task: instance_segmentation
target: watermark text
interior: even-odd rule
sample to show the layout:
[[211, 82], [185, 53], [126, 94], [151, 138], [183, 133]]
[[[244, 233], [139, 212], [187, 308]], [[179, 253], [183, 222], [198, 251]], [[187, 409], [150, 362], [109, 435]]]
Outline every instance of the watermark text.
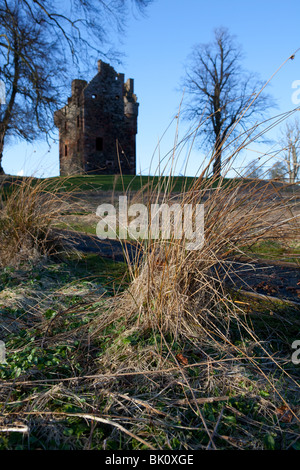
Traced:
[[103, 204], [98, 207], [96, 213], [100, 218], [96, 228], [97, 236], [101, 239], [113, 239], [126, 240], [126, 239], [139, 240], [157, 239], [164, 240], [185, 240], [185, 246], [187, 250], [198, 250], [202, 248], [204, 241], [204, 208], [203, 204], [186, 204], [182, 205], [177, 203], [170, 205], [165, 203], [161, 204], [151, 204], [147, 206], [143, 204], [133, 204], [129, 205], [126, 196], [120, 196], [119, 201], [118, 210], [113, 204]]

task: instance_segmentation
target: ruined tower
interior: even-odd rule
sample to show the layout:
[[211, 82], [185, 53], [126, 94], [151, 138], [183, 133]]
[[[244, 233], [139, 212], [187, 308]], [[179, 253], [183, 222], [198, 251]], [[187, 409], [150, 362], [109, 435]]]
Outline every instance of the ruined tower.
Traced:
[[132, 174], [136, 174], [136, 142], [138, 107], [137, 98], [134, 92], [134, 79], [128, 79], [124, 84], [124, 74], [118, 73], [108, 64], [98, 60], [98, 74], [88, 83], [84, 80], [72, 80], [72, 95], [68, 100], [68, 104], [54, 113], [54, 121], [59, 130], [59, 143], [60, 175], [85, 174]]

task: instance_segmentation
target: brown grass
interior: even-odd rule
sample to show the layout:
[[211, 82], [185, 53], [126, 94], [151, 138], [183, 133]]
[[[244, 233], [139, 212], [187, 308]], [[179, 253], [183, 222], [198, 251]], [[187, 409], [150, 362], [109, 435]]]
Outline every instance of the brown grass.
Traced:
[[46, 180], [37, 180], [31, 177], [16, 180], [7, 185], [4, 178], [0, 190], [1, 194], [0, 205], [0, 267], [4, 267], [8, 265], [18, 265], [26, 260], [35, 262], [41, 258], [61, 247], [61, 240], [53, 234], [52, 227], [53, 223], [57, 221], [62, 209], [63, 200], [65, 200], [68, 195], [63, 195], [59, 192], [60, 184], [59, 182], [54, 186]]
[[[92, 423], [88, 436], [81, 439], [85, 449], [91, 448], [96, 426], [105, 425], [106, 437], [97, 441], [98, 448], [107, 449], [109, 440], [123, 449], [262, 449], [267, 447], [264, 438], [273, 439], [273, 434], [279, 437], [279, 446], [290, 448], [299, 438], [299, 408], [295, 403], [299, 385], [285, 352], [275, 355], [271, 344], [278, 332], [267, 325], [268, 335], [262, 338], [253, 326], [247, 303], [232, 297], [226, 288], [220, 268], [230, 273], [231, 258], [244, 253], [242, 248], [258, 241], [295, 239], [299, 231], [299, 218], [295, 215], [293, 193], [285, 197], [273, 182], [244, 180], [226, 183], [224, 178], [217, 179], [210, 176], [210, 163], [200, 173], [195, 185], [188, 191], [176, 196], [176, 204], [205, 204], [204, 243], [200, 250], [186, 251], [185, 238], [156, 239], [138, 242], [140, 250], [135, 261], [127, 259], [131, 282], [126, 290], [109, 298], [99, 298], [99, 305], [87, 302], [60, 311], [50, 320], [44, 319], [41, 326], [42, 338], [34, 339], [34, 347], [55, 348], [77, 341], [80, 345], [72, 350], [73, 358], [66, 356], [59, 365], [67, 364], [69, 376], [45, 376], [46, 370], [35, 370], [10, 382], [9, 394], [16, 393], [16, 389], [26, 390], [26, 397], [16, 402], [8, 400], [4, 391], [4, 417], [12, 426], [17, 418], [33, 424], [39, 437], [46, 433], [56, 447], [67, 442], [70, 448], [76, 448], [77, 440], [65, 437], [63, 424], [68, 417]], [[40, 209], [41, 193], [32, 202], [25, 186], [21, 198], [14, 197], [3, 212], [11, 233], [15, 233], [14, 253], [19, 255], [23, 240], [29, 239], [31, 248], [47, 246], [50, 223], [48, 217], [40, 226], [40, 215], [49, 212]], [[150, 203], [156, 201], [173, 204], [173, 162], [177, 159], [175, 146], [166, 190], [162, 192], [160, 183], [137, 195], [137, 202]], [[93, 318], [65, 332], [64, 327], [70, 314], [83, 318], [92, 310]], [[286, 322], [297, 322], [293, 315], [280, 318], [280, 326]], [[281, 410], [289, 416], [282, 429]], [[9, 213], [13, 213], [16, 223], [9, 225]], [[25, 209], [27, 223], [23, 227], [22, 216]], [[76, 368], [79, 362], [82, 368], [79, 374]], [[76, 411], [67, 411], [71, 405]]]
[[[222, 410], [214, 430], [205, 419], [200, 404], [217, 391], [218, 396], [243, 396], [249, 389], [255, 400], [266, 387], [271, 391], [272, 399], [261, 405], [261, 412], [272, 415], [276, 400], [283, 404], [295, 419], [300, 420], [288, 403], [287, 393], [275, 377], [277, 373], [290, 383], [291, 399], [296, 389], [299, 393], [299, 384], [283, 369], [281, 361], [274, 358], [270, 349], [254, 331], [247, 315], [246, 303], [238, 302], [231, 298], [224, 284], [224, 270], [230, 275], [230, 258], [244, 254], [243, 247], [264, 240], [295, 240], [299, 235], [299, 217], [295, 210], [294, 194], [284, 195], [272, 181], [248, 180], [226, 184], [224, 178], [208, 178], [209, 165], [204, 168], [193, 188], [176, 197], [183, 209], [184, 204], [205, 204], [205, 239], [201, 250], [187, 251], [185, 247], [185, 239], [155, 240], [140, 243], [140, 252], [136, 262], [127, 261], [132, 279], [129, 289], [112, 300], [109, 308], [97, 318], [93, 333], [93, 337], [100, 337], [115, 325], [123, 325], [122, 333], [117, 327], [111, 337], [111, 346], [107, 348], [99, 363], [99, 373], [112, 374], [113, 380], [131, 390], [131, 396], [136, 397], [144, 386], [148, 389], [148, 405], [152, 404], [151, 395], [157, 392], [167, 408], [168, 400], [176, 402], [175, 394], [171, 400], [169, 394], [179, 383], [186, 398], [183, 402], [199, 420], [198, 424], [208, 435], [208, 448], [216, 448], [214, 441], [226, 405]], [[159, 183], [156, 188], [151, 188], [143, 201], [158, 201], [170, 204], [174, 202], [171, 190], [166, 190], [162, 195]], [[120, 404], [120, 390], [111, 381], [111, 392], [116, 394]], [[150, 346], [145, 339], [152, 335], [156, 340]], [[198, 371], [196, 377], [189, 372], [193, 367]], [[172, 177], [169, 176], [168, 188], [172, 188]], [[121, 380], [126, 377], [127, 385]], [[203, 360], [195, 360], [195, 356]], [[220, 276], [220, 266], [223, 272]], [[168, 390], [165, 395], [162, 390]]]

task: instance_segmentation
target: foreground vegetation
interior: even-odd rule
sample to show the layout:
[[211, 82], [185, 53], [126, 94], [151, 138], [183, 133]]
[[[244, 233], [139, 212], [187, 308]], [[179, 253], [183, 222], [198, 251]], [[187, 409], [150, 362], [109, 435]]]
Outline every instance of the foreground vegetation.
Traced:
[[[244, 318], [249, 332], [241, 335], [239, 318], [231, 322], [230, 339], [225, 346], [217, 348], [213, 338], [180, 337], [149, 328], [139, 328], [137, 321], [128, 327], [128, 320], [121, 316], [112, 323], [106, 325], [100, 334], [95, 334], [109, 303], [128, 281], [123, 278], [127, 265], [102, 260], [96, 255], [90, 255], [79, 260], [72, 256], [30, 267], [5, 270], [1, 276], [1, 335], [7, 346], [7, 364], [0, 365], [1, 383], [1, 429], [12, 432], [1, 432], [0, 449], [201, 449], [209, 447], [221, 449], [298, 449], [299, 429], [298, 425], [299, 403], [297, 399], [299, 375], [299, 368], [290, 362], [291, 343], [299, 332], [298, 312], [287, 305], [277, 306], [252, 302], [235, 294], [232, 300], [233, 304], [245, 307]], [[255, 341], [252, 331], [261, 340]]]
[[[245, 183], [239, 188], [200, 178], [183, 197], [182, 203], [190, 202], [196, 195], [200, 202], [204, 193], [206, 241], [201, 251], [186, 252], [183, 240], [157, 240], [140, 246], [143, 252], [137, 261], [130, 259], [117, 263], [94, 254], [81, 254], [65, 239], [53, 235], [52, 226], [64, 218], [66, 201], [59, 186], [55, 189], [36, 185], [32, 188], [28, 180], [6, 191], [2, 207], [0, 296], [1, 338], [6, 344], [6, 363], [0, 365], [1, 390], [0, 449], [178, 449], [299, 449], [299, 366], [291, 361], [292, 345], [299, 332], [299, 308], [288, 303], [252, 300], [236, 291], [228, 290], [215, 269], [237, 252], [249, 255], [260, 249], [265, 256], [275, 255], [281, 240], [295, 239], [298, 228], [295, 218], [285, 222], [284, 211], [292, 209], [289, 196], [286, 200], [271, 195], [272, 187]], [[159, 185], [160, 197], [167, 202], [172, 195]]]

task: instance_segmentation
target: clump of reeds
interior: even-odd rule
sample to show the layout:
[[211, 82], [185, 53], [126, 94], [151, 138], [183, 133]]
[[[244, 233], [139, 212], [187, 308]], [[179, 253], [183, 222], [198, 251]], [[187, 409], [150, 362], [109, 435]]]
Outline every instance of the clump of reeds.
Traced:
[[[203, 416], [202, 409], [198, 404], [206, 402], [207, 397], [221, 395], [258, 394], [267, 386], [272, 392], [270, 401], [260, 408], [262, 413], [271, 413], [278, 403], [283, 404], [296, 418], [286, 400], [282, 387], [275, 377], [277, 369], [289, 382], [289, 374], [284, 372], [279, 361], [273, 358], [269, 348], [252, 329], [246, 311], [247, 302], [236, 302], [224, 282], [233, 273], [234, 261], [241, 259], [246, 253], [249, 261], [249, 252], [245, 251], [247, 247], [264, 240], [288, 241], [294, 239], [299, 233], [299, 220], [294, 212], [294, 194], [284, 193], [284, 184], [280, 188], [273, 181], [253, 179], [242, 177], [231, 180], [210, 176], [210, 161], [190, 188], [184, 188], [180, 194], [174, 194], [172, 190], [174, 177], [161, 177], [157, 185], [142, 194], [142, 203], [149, 203], [159, 201], [166, 204], [179, 203], [183, 209], [185, 204], [204, 204], [204, 242], [200, 248], [188, 252], [184, 235], [179, 239], [173, 236], [168, 241], [161, 238], [136, 241], [138, 254], [134, 262], [128, 256], [128, 265], [132, 280], [128, 289], [111, 300], [95, 321], [92, 337], [110, 336], [110, 342], [98, 361], [100, 373], [105, 375], [111, 396], [123, 387], [129, 389], [132, 397], [138, 397], [142, 390], [152, 404], [152, 392], [168, 408], [170, 390], [179, 383], [186, 398], [181, 401], [198, 419], [209, 440], [208, 448], [213, 446], [213, 431]], [[299, 389], [299, 385], [291, 380], [293, 388]], [[120, 396], [114, 406], [120, 406]], [[197, 371], [196, 375], [191, 373], [194, 366]], [[262, 366], [261, 356], [267, 362]], [[259, 354], [257, 358], [253, 353], [253, 349]]]
[[[199, 249], [187, 251], [184, 233], [180, 240], [171, 236], [169, 240], [159, 239], [150, 239], [140, 243], [140, 253], [134, 266], [130, 263], [132, 282], [128, 290], [115, 299], [112, 315], [125, 317], [129, 325], [136, 323], [141, 328], [153, 328], [164, 333], [189, 336], [206, 332], [206, 328], [217, 331], [222, 323], [227, 331], [230, 313], [234, 307], [230, 302], [224, 288], [225, 273], [230, 277], [231, 263], [235, 257], [243, 255], [245, 247], [262, 240], [285, 240], [297, 232], [297, 221], [291, 214], [292, 208], [290, 199], [285, 200], [270, 181], [251, 181], [243, 179], [226, 183], [224, 178], [206, 178], [204, 172], [189, 190], [176, 196], [176, 201], [183, 208], [185, 204], [204, 204], [204, 242]], [[158, 199], [172, 206], [174, 196], [169, 191], [158, 195], [156, 186], [149, 196], [149, 200]]]
[[0, 266], [4, 267], [8, 265], [17, 265], [26, 260], [30, 260], [35, 261], [41, 257], [53, 251], [57, 248], [59, 241], [58, 237], [53, 235], [51, 228], [61, 212], [63, 195], [59, 192], [59, 184], [53, 184], [48, 180], [38, 179], [31, 177], [25, 177], [12, 180], [4, 179], [0, 188]]

